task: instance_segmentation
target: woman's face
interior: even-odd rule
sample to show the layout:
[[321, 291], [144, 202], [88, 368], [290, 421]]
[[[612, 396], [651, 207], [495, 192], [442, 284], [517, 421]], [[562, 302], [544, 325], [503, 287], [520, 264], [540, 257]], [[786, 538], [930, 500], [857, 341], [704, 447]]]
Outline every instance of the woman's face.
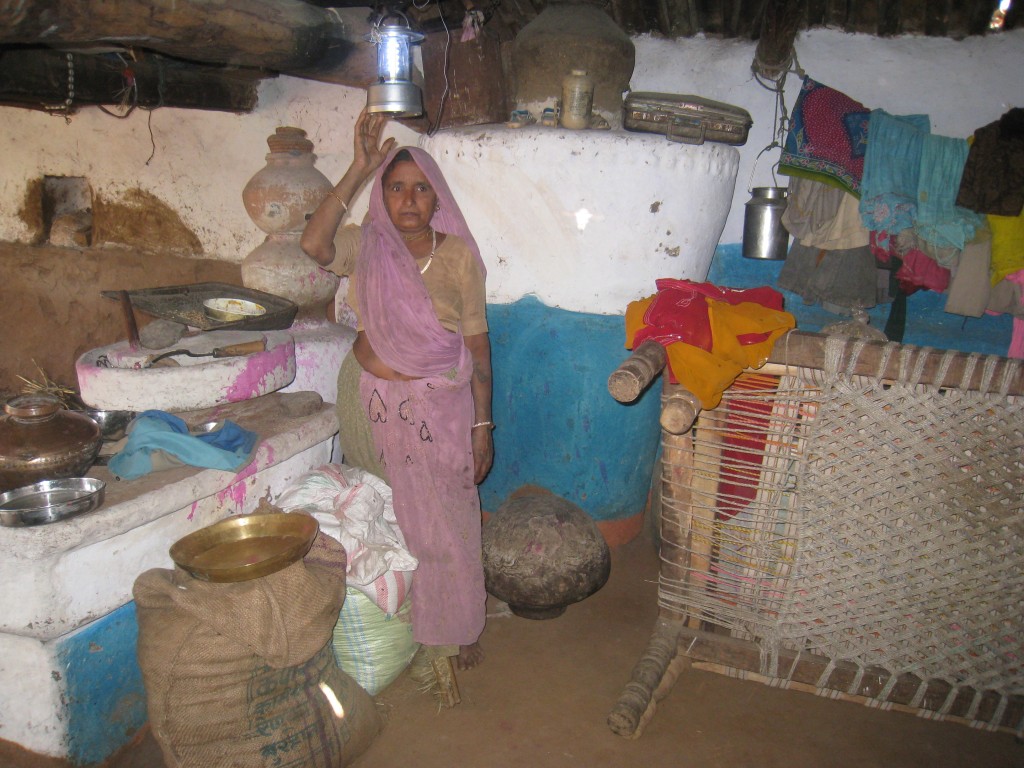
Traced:
[[393, 224], [404, 235], [415, 234], [425, 230], [429, 225], [437, 204], [437, 196], [429, 182], [415, 162], [403, 161], [394, 165], [384, 178], [383, 191], [384, 203]]

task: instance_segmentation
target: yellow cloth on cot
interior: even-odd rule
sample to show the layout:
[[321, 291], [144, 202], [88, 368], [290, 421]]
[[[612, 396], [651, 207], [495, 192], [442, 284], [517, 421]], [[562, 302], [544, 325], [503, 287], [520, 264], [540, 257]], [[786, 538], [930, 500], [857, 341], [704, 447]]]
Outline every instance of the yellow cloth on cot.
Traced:
[[627, 306], [625, 317], [626, 341], [626, 349], [633, 349], [634, 345], [634, 340], [637, 332], [646, 325], [644, 320], [646, 312], [655, 299], [656, 295], [652, 295], [643, 299], [630, 302]]
[[[699, 398], [703, 409], [712, 409], [718, 405], [724, 392], [745, 368], [761, 368], [766, 362], [775, 342], [781, 335], [795, 327], [795, 318], [790, 313], [769, 308], [753, 302], [745, 302], [735, 305], [705, 297], [712, 336], [712, 350], [708, 351], [683, 342], [672, 342], [665, 346], [669, 367], [675, 380]], [[644, 325], [644, 316], [654, 297], [631, 302], [626, 308], [626, 321], [627, 348], [632, 348], [635, 335]], [[741, 336], [764, 335], [762, 340], [748, 344], [740, 343]]]

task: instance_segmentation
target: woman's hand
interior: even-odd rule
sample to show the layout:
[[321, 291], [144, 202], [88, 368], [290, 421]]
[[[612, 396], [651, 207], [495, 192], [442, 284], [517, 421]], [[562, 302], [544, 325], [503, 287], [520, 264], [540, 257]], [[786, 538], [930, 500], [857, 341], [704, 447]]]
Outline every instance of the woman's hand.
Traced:
[[474, 482], [478, 485], [483, 482], [492, 467], [494, 454], [493, 447], [492, 430], [488, 427], [480, 427], [472, 430], [472, 446], [474, 461]]
[[473, 368], [470, 384], [474, 403], [474, 422], [483, 424], [472, 429], [471, 440], [474, 462], [474, 480], [477, 485], [483, 482], [491, 468], [494, 454], [491, 417], [491, 397], [492, 393], [490, 351], [489, 338], [487, 333], [464, 336], [464, 341], [472, 356]]
[[300, 238], [300, 246], [309, 257], [322, 266], [329, 266], [336, 256], [334, 238], [352, 200], [360, 188], [382, 163], [394, 145], [396, 140], [392, 137], [381, 143], [380, 138], [388, 119], [386, 115], [378, 113], [368, 114], [364, 108], [357, 119], [354, 131], [354, 154], [352, 162], [345, 174], [332, 191], [327, 194], [317, 209], [310, 217]]
[[397, 141], [392, 137], [381, 143], [381, 133], [388, 120], [387, 114], [379, 113], [368, 113], [364, 107], [357, 119], [354, 132], [354, 145], [353, 168], [358, 170], [362, 174], [364, 179], [377, 170]]

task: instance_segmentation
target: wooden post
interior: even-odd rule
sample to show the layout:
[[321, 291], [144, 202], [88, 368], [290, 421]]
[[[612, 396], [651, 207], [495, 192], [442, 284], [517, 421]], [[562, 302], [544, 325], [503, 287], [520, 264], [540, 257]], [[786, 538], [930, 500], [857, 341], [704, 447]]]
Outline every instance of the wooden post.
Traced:
[[790, 68], [793, 57], [795, 39], [803, 17], [803, 0], [766, 0], [760, 35], [757, 45], [752, 69], [762, 76], [771, 80], [776, 80]]
[[682, 622], [658, 617], [646, 651], [634, 667], [629, 681], [607, 718], [607, 724], [614, 733], [627, 738], [637, 738], [641, 732], [640, 726], [649, 710], [654, 706], [654, 692], [660, 688], [663, 679], [677, 653], [679, 632], [682, 628]]
[[[676, 433], [664, 431], [662, 435], [660, 540], [663, 554], [660, 567], [659, 588], [671, 592], [687, 582], [689, 570], [689, 557], [674, 554], [688, 551], [692, 547], [690, 514], [693, 508], [690, 488], [693, 483], [692, 432], [687, 428]], [[657, 699], [667, 694], [675, 678], [674, 664], [678, 651], [678, 637], [688, 618], [684, 612], [674, 610], [667, 602], [660, 602], [661, 608], [646, 651], [634, 668], [630, 679], [608, 717], [607, 723], [613, 732], [627, 738], [637, 738], [653, 715]], [[677, 385], [672, 385], [663, 379], [662, 403], [663, 409], [674, 399], [685, 401], [690, 394]], [[647, 364], [640, 364], [641, 381]]]

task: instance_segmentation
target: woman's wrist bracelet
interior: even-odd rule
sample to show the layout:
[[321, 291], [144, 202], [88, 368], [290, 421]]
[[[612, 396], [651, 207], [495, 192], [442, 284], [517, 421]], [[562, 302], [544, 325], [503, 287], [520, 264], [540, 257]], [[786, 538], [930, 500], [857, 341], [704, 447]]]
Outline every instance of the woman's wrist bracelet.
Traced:
[[343, 208], [343, 212], [347, 212], [349, 208], [348, 204], [333, 190], [328, 192], [328, 195], [333, 197], [341, 204]]
[[493, 431], [495, 427], [494, 421], [486, 420], [472, 424], [472, 429], [476, 429], [482, 427], [486, 427]]

